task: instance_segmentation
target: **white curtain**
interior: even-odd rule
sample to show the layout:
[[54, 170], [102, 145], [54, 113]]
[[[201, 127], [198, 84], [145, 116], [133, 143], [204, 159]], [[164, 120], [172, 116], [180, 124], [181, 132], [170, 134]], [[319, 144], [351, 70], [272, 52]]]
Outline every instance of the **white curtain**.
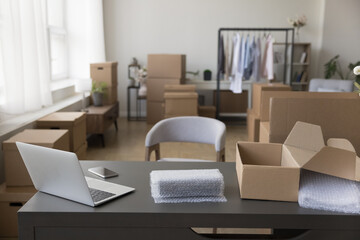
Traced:
[[69, 53], [69, 76], [72, 78], [90, 78], [90, 63], [105, 62], [104, 26], [103, 21], [103, 4], [102, 0], [67, 0], [67, 22], [72, 24], [67, 25]]
[[1, 24], [0, 29], [2, 59], [0, 62], [3, 72], [0, 77], [4, 78], [1, 81], [3, 85], [1, 110], [7, 113], [14, 114], [18, 114], [39, 109], [44, 106], [52, 104], [52, 100], [50, 88], [50, 76], [49, 51], [45, 17], [46, 15], [45, 0], [1, 0], [0, 3]]

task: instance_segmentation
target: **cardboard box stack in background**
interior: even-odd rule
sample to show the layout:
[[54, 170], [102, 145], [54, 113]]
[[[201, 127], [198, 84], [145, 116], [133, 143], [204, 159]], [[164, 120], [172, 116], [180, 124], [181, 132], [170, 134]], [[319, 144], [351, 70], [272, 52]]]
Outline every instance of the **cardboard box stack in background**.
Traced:
[[86, 151], [87, 147], [86, 136], [86, 113], [80, 112], [55, 112], [37, 120], [36, 123], [37, 128], [44, 129], [65, 129], [69, 130], [70, 140], [70, 151], [76, 153], [78, 157], [81, 161], [86, 159]]
[[0, 238], [14, 238], [18, 237], [18, 228], [17, 211], [37, 192], [35, 188], [30, 186], [28, 187], [8, 187], [4, 184], [0, 186]]
[[186, 55], [176, 54], [149, 54], [147, 64], [147, 123], [153, 124], [163, 119], [164, 115], [163, 105], [164, 103], [164, 88], [166, 84], [182, 84], [185, 82], [186, 70]]
[[241, 198], [252, 199], [287, 201], [297, 202], [300, 183], [300, 170], [304, 169], [351, 180], [360, 180], [360, 168], [356, 167], [357, 156], [351, 143], [344, 139], [330, 139], [326, 147], [320, 126], [301, 122], [297, 122], [289, 134], [284, 144], [268, 143], [238, 142], [236, 152], [236, 166]]
[[308, 123], [320, 125], [325, 139], [332, 138], [346, 138], [353, 144], [357, 153], [360, 153], [360, 138], [357, 130], [359, 126], [360, 112], [360, 97], [357, 96], [357, 99], [315, 98], [297, 99], [299, 98], [275, 98], [271, 99], [271, 103], [269, 137], [269, 141], [273, 143], [283, 143], [294, 125], [298, 121], [308, 122]]
[[198, 95], [195, 91], [197, 86], [193, 85], [178, 85], [180, 84], [174, 85], [170, 85], [166, 84], [164, 88], [164, 118], [169, 118], [179, 116], [198, 116]]
[[113, 104], [117, 102], [118, 100], [118, 93], [117, 89], [118, 85], [117, 76], [117, 69], [118, 63], [116, 62], [105, 62], [103, 63], [96, 63], [90, 64], [90, 74], [93, 81], [94, 82], [105, 82], [107, 87], [104, 95], [103, 104], [106, 105]]
[[53, 130], [31, 129], [27, 129], [22, 132], [18, 133], [2, 143], [4, 157], [5, 177], [6, 185], [12, 187], [25, 186], [32, 186], [33, 184], [31, 180], [21, 156], [17, 148], [16, 143], [17, 141], [62, 150], [69, 151], [69, 130]]
[[[260, 110], [260, 117], [259, 138], [260, 142], [271, 142], [269, 138], [270, 132], [271, 130], [275, 135], [274, 129], [270, 130], [270, 100], [275, 98], [278, 99], [313, 99], [316, 106], [316, 99], [322, 99], [326, 98], [333, 99], [360, 99], [357, 93], [343, 92], [312, 92], [290, 91], [265, 91], [262, 95]], [[297, 111], [297, 116], [301, 116], [301, 118], [292, 119], [292, 123], [297, 120], [301, 120], [303, 116], [307, 115], [309, 113], [305, 112], [301, 113], [299, 108]], [[277, 116], [278, 115], [273, 115], [274, 122], [278, 122], [277, 118], [281, 118], [281, 115]], [[324, 107], [328, 108], [332, 107], [325, 103]], [[319, 110], [319, 117], [321, 114], [321, 110]], [[289, 131], [285, 134], [285, 138], [289, 132]], [[285, 140], [284, 135], [282, 140]]]
[[259, 129], [261, 109], [261, 102], [263, 97], [263, 93], [269, 91], [291, 91], [291, 87], [287, 85], [279, 83], [267, 84], [269, 83], [254, 83], [252, 87], [252, 108], [247, 110], [247, 123], [248, 137], [248, 141], [254, 142], [258, 142], [259, 140]]

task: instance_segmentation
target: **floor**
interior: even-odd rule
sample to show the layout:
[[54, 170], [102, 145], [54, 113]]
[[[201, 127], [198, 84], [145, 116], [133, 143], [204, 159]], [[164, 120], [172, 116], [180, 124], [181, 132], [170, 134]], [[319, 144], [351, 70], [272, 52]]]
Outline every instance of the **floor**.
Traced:
[[[128, 161], [144, 161], [145, 157], [145, 149], [144, 145], [147, 132], [151, 129], [152, 125], [146, 123], [146, 121], [129, 121], [125, 118], [120, 118], [118, 121], [118, 132], [115, 131], [115, 126], [111, 126], [104, 135], [105, 141], [105, 147], [102, 146], [100, 137], [95, 135], [88, 139], [87, 160], [105, 160]], [[216, 157], [214, 146], [206, 144], [186, 143], [164, 143], [160, 145], [161, 151], [161, 157], [172, 157], [191, 158], [213, 160], [215, 161]], [[226, 137], [225, 156], [227, 162], [235, 162], [235, 146], [237, 141], [247, 141], [247, 133], [245, 121], [240, 122], [230, 122], [226, 123], [227, 127]], [[150, 157], [153, 161], [155, 159], [154, 154]]]

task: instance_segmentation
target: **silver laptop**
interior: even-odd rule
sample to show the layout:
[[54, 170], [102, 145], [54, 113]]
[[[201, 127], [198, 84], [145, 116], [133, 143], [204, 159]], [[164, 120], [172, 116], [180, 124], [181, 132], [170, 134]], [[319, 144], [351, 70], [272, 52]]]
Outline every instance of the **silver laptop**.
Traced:
[[136, 189], [129, 187], [120, 185], [84, 176], [81, 166], [75, 153], [58, 150], [19, 142], [15, 142], [17, 146], [32, 180], [36, 189], [40, 191], [74, 201], [94, 207], [125, 194], [133, 191]]

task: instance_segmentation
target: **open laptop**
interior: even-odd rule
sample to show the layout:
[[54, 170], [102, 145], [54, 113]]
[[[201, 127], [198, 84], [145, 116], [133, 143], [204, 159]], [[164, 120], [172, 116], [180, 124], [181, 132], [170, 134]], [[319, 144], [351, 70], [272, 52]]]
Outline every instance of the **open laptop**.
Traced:
[[17, 146], [32, 180], [36, 189], [40, 191], [94, 207], [125, 194], [133, 191], [136, 189], [129, 187], [120, 185], [84, 176], [81, 166], [75, 153], [58, 150], [19, 142], [15, 142]]

